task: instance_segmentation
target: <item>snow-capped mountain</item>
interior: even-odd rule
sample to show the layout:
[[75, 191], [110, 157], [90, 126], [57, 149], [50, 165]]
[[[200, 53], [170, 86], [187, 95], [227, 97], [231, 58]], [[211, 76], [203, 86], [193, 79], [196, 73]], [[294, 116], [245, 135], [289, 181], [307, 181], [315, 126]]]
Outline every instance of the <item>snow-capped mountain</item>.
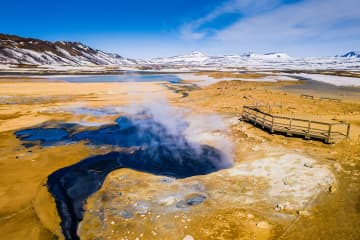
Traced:
[[290, 59], [290, 56], [288, 54], [284, 53], [270, 53], [262, 54], [250, 53], [248, 56], [249, 58], [263, 60], [286, 60]]
[[343, 55], [341, 55], [341, 57], [350, 58], [360, 58], [360, 51], [351, 51]]
[[269, 61], [276, 61], [289, 60], [291, 57], [285, 53], [275, 53], [259, 54], [251, 53], [243, 55], [235, 55], [213, 56], [209, 56], [205, 54], [200, 52], [195, 51], [191, 53], [183, 55], [161, 58], [152, 59], [148, 62], [154, 64], [179, 65], [213, 65], [234, 64], [235, 62], [252, 61], [250, 60]]
[[[37, 72], [36, 68], [18, 65], [36, 65], [52, 71], [65, 71], [70, 70], [75, 71], [108, 71], [108, 69], [127, 70], [156, 71], [186, 71], [209, 70], [232, 70], [241, 69], [256, 70], [260, 69], [267, 70], [344, 70], [359, 71], [360, 67], [360, 52], [353, 51], [339, 56], [331, 57], [296, 58], [284, 53], [269, 53], [265, 54], [249, 53], [241, 55], [232, 55], [212, 56], [196, 51], [188, 54], [176, 56], [144, 60], [136, 60], [125, 58], [119, 55], [104, 52], [90, 47], [78, 42], [70, 42], [58, 41], [54, 42], [46, 41], [30, 38], [26, 38], [10, 35], [0, 34], [0, 70], [8, 71]], [[114, 68], [107, 68], [107, 65], [117, 66]], [[97, 66], [98, 70], [93, 67]]]
[[214, 65], [222, 66], [225, 65], [231, 65], [229, 66], [237, 65], [243, 63], [255, 61], [262, 62], [279, 62], [286, 61], [291, 59], [291, 57], [285, 53], [274, 53], [260, 54], [250, 53], [242, 55], [234, 55], [214, 56], [210, 56], [200, 52], [195, 51], [189, 54], [182, 55], [170, 57], [152, 59], [147, 62], [154, 64], [173, 65], [207, 65], [205, 66]]
[[196, 51], [183, 55], [169, 57], [152, 59], [148, 62], [155, 64], [166, 64], [179, 65], [188, 64], [186, 65], [193, 64], [198, 64], [205, 61], [209, 58], [206, 54]]
[[74, 66], [97, 65], [131, 65], [136, 64], [135, 60], [125, 58], [119, 55], [107, 53], [87, 46], [78, 42], [68, 42], [62, 41], [52, 42], [29, 38], [25, 38], [12, 35], [0, 34], [0, 64], [18, 64], [41, 65], [65, 65]]
[[192, 52], [192, 53], [184, 55], [170, 57], [151, 59], [146, 62], [147, 66], [156, 65], [156, 69], [169, 69], [173, 68], [177, 69], [210, 70], [222, 70], [232, 68], [262, 69], [267, 70], [360, 70], [360, 58], [351, 57], [355, 54], [346, 55], [349, 57], [334, 57], [300, 58], [292, 57], [285, 53], [268, 53], [264, 54], [250, 53], [239, 55], [210, 56], [200, 52]]

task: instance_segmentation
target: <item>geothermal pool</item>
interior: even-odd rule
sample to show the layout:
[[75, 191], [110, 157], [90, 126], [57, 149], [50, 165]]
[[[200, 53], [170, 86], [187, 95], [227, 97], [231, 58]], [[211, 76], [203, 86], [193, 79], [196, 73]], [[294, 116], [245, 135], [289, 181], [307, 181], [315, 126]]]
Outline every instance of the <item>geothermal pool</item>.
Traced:
[[[87, 128], [78, 124], [64, 123], [46, 123], [34, 128], [25, 129], [15, 132], [16, 137], [23, 141], [25, 147], [31, 147], [37, 144], [45, 147], [56, 146], [84, 141], [94, 147], [109, 146], [120, 148], [103, 155], [98, 155], [84, 159], [74, 165], [57, 170], [48, 177], [47, 186], [55, 200], [58, 212], [61, 218], [62, 231], [66, 239], [79, 239], [77, 232], [78, 224], [83, 218], [84, 211], [83, 206], [86, 200], [90, 195], [99, 190], [107, 175], [115, 169], [126, 168], [149, 173], [177, 178], [185, 178], [190, 176], [207, 174], [231, 166], [231, 161], [219, 150], [210, 146], [192, 142], [187, 139], [183, 132], [188, 127], [185, 121], [177, 124], [176, 129], [171, 129], [156, 120], [152, 113], [144, 109], [143, 111], [131, 116], [122, 116], [116, 119], [114, 123], [98, 127]], [[190, 205], [194, 202], [205, 200], [197, 198], [190, 200]]]

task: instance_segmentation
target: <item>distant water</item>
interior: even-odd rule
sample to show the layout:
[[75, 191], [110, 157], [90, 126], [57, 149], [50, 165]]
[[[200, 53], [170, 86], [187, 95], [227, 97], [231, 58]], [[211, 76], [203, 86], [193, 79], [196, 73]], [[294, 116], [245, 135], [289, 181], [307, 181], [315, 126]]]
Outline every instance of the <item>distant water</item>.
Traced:
[[168, 74], [123, 74], [119, 75], [71, 75], [65, 76], [67, 75], [63, 75], [55, 76], [57, 75], [42, 77], [50, 80], [61, 81], [82, 83], [101, 82], [155, 82], [160, 81], [174, 83], [178, 83], [182, 80], [180, 78], [174, 75]]

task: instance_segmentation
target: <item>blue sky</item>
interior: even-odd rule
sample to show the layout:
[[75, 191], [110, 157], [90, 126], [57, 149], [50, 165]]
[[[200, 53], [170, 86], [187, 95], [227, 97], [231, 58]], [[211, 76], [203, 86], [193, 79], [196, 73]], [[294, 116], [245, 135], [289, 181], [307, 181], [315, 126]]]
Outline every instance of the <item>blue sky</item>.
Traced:
[[115, 52], [127, 57], [146, 58], [177, 55], [197, 50], [213, 55], [230, 54], [240, 54], [248, 51], [261, 53], [272, 52], [286, 52], [294, 56], [330, 56], [350, 50], [360, 50], [360, 0], [354, 0], [171, 0], [159, 0], [155, 1], [135, 0], [130, 1], [118, 0], [63, 0], [59, 1], [39, 0], [18, 0], [1, 2], [0, 27], [0, 32], [50, 40], [62, 40], [79, 41], [96, 48], [111, 52]]

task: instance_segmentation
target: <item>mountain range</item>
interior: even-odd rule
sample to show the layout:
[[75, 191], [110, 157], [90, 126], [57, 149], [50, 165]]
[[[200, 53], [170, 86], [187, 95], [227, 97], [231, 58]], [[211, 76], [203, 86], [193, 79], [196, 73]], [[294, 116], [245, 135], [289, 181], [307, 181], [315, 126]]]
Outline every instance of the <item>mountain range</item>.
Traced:
[[129, 65], [138, 63], [134, 60], [125, 58], [117, 54], [107, 53], [90, 47], [78, 42], [59, 41], [53, 42], [30, 38], [25, 38], [12, 35], [0, 34], [0, 64], [15, 64], [38, 65], [70, 65], [74, 66], [93, 65]]
[[13, 35], [0, 34], [0, 66], [24, 65], [57, 67], [62, 66], [78, 67], [91, 66], [106, 66], [111, 65], [126, 69], [136, 69], [159, 70], [173, 68], [177, 69], [182, 68], [195, 68], [197, 67], [219, 69], [226, 68], [237, 68], [241, 67], [250, 68], [279, 69], [360, 69], [360, 52], [352, 51], [345, 54], [333, 57], [309, 58], [297, 58], [291, 57], [285, 53], [272, 53], [262, 54], [250, 53], [239, 55], [209, 56], [203, 53], [197, 51], [183, 55], [146, 60], [126, 58], [117, 54], [109, 53], [89, 47], [79, 42], [61, 41], [50, 42], [32, 38], [26, 38]]

